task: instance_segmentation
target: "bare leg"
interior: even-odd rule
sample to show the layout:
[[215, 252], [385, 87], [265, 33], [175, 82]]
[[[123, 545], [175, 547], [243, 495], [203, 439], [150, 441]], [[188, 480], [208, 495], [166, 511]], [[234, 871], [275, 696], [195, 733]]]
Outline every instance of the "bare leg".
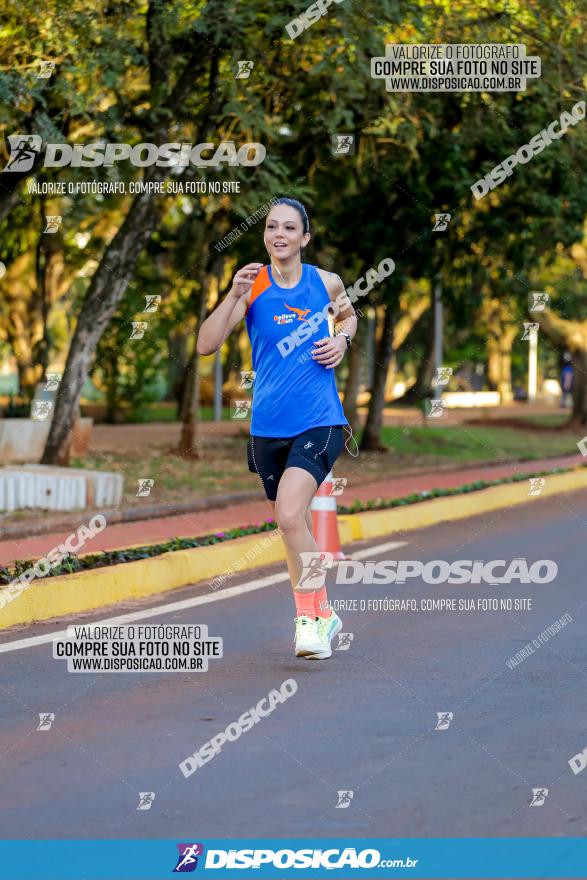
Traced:
[[[312, 495], [308, 503], [308, 506], [306, 510], [306, 525], [309, 533], [313, 537], [313, 521], [312, 512], [310, 506], [314, 496]], [[292, 584], [297, 583], [296, 574], [297, 569], [292, 569], [290, 562], [290, 556], [286, 552], [286, 561], [290, 578]], [[275, 514], [276, 502], [277, 501], [269, 500], [273, 514]]]
[[298, 584], [302, 571], [300, 552], [319, 552], [312, 531], [312, 517], [309, 507], [317, 489], [316, 480], [304, 468], [290, 467], [284, 471], [278, 486], [277, 499], [274, 505], [277, 523], [281, 531], [285, 549], [288, 569], [293, 589]]
[[[295, 574], [295, 570], [292, 569], [290, 565], [290, 557], [286, 552], [286, 562], [291, 582], [294, 583]], [[275, 515], [276, 501], [269, 500], [270, 505], [271, 504], [273, 512]], [[283, 541], [283, 534], [282, 539]], [[279, 527], [279, 522], [278, 525]]]
[[[312, 498], [306, 512], [306, 521], [309, 533], [313, 534], [313, 518], [311, 508], [310, 506]], [[276, 503], [275, 501], [269, 500], [273, 513], [275, 513], [275, 509]]]

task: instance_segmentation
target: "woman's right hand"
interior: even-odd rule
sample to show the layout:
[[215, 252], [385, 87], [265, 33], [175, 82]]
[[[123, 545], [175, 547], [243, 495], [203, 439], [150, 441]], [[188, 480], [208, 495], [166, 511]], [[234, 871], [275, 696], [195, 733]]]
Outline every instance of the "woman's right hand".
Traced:
[[262, 263], [250, 263], [238, 270], [234, 275], [230, 292], [232, 296], [238, 299], [247, 294], [251, 288], [263, 265]]

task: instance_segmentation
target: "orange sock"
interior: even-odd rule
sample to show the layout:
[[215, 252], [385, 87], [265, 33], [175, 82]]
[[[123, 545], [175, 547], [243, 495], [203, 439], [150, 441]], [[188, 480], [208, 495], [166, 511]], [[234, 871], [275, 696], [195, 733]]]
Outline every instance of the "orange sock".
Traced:
[[328, 600], [326, 587], [324, 586], [313, 594], [315, 598], [314, 609], [314, 613], [316, 617], [320, 617], [329, 618], [332, 612], [328, 604]]
[[296, 609], [296, 616], [305, 615], [309, 617], [313, 620], [315, 616], [315, 596], [318, 595], [314, 592], [308, 592], [302, 593], [295, 591], [293, 593]]

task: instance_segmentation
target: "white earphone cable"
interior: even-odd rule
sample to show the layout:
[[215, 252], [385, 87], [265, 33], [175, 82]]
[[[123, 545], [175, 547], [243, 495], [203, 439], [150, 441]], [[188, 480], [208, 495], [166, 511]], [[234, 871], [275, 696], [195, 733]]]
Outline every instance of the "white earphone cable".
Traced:
[[[345, 440], [345, 447], [348, 453], [353, 457], [358, 457], [359, 453], [359, 449], [353, 434], [352, 428], [347, 425], [343, 425], [343, 429], [344, 428], [348, 429], [349, 435]], [[352, 453], [349, 448], [347, 444], [351, 437], [356, 447], [356, 453]]]

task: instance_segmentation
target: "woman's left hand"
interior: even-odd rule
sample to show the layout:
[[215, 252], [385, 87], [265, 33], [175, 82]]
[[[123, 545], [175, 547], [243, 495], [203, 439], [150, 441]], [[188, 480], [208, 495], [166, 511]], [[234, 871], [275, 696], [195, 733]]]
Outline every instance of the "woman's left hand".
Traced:
[[314, 360], [320, 363], [328, 369], [336, 367], [342, 360], [347, 348], [346, 338], [342, 335], [338, 335], [333, 337], [327, 337], [316, 341], [311, 353]]

